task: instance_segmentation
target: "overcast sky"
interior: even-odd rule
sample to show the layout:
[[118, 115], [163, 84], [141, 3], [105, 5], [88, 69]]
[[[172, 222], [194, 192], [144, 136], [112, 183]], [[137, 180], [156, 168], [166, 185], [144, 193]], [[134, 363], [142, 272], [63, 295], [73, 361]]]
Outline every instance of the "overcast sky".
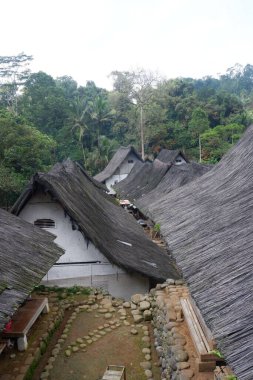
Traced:
[[110, 88], [110, 80], [107, 76], [114, 70], [129, 70], [139, 67], [158, 72], [168, 78], [174, 78], [178, 76], [200, 78], [207, 75], [215, 76], [238, 63], [244, 65], [248, 63], [253, 64], [253, 0], [71, 0], [0, 0], [1, 19], [0, 26], [1, 41], [0, 46], [0, 55], [16, 55], [23, 52], [34, 57], [32, 72], [41, 70], [54, 77], [66, 75], [72, 76], [80, 85], [85, 85], [87, 80], [93, 80], [99, 86]]

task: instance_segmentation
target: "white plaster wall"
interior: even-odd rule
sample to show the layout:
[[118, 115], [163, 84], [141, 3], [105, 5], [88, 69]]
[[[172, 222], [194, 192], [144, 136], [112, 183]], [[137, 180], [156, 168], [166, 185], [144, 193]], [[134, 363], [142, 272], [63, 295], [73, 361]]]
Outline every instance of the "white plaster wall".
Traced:
[[[174, 163], [176, 164], [174, 165], [180, 165], [184, 163], [186, 163], [185, 159], [183, 158], [181, 154], [179, 154], [176, 158]], [[180, 160], [180, 162], [175, 161], [177, 160]]]
[[[42, 193], [36, 195], [31, 198], [21, 212], [19, 216], [25, 220], [33, 224], [36, 219], [51, 219], [55, 221], [55, 228], [47, 228], [48, 231], [56, 235], [55, 242], [65, 250], [65, 254], [57, 261], [62, 265], [54, 265], [43, 279], [42, 283], [49, 285], [55, 284], [59, 286], [71, 286], [75, 285], [90, 286], [101, 286], [108, 290], [113, 296], [118, 297], [129, 298], [134, 293], [140, 292], [143, 293], [148, 291], [149, 283], [148, 279], [137, 274], [131, 275], [116, 265], [112, 265], [104, 255], [89, 241], [88, 247], [83, 235], [77, 230], [72, 230], [72, 224], [68, 215], [65, 215], [64, 211], [60, 204], [52, 200], [50, 196]], [[90, 261], [100, 261], [96, 264], [84, 263]]]
[[[115, 194], [115, 192], [113, 188], [112, 187], [115, 183], [119, 182], [126, 178], [131, 171], [134, 165], [138, 159], [134, 153], [133, 155], [132, 151], [125, 159], [120, 166], [116, 172], [110, 177], [105, 181], [105, 183], [107, 187], [110, 191], [110, 193]], [[129, 160], [133, 160], [133, 163], [128, 163]]]

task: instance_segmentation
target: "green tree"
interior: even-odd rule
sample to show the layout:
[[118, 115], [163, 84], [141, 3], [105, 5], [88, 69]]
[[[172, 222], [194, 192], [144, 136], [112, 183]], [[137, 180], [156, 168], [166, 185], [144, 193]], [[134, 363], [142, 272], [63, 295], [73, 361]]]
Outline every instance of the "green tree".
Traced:
[[17, 100], [18, 96], [17, 93], [20, 88], [26, 81], [30, 74], [29, 65], [33, 58], [23, 53], [21, 53], [16, 56], [0, 56], [0, 105], [5, 106], [10, 110], [15, 113], [17, 113]]

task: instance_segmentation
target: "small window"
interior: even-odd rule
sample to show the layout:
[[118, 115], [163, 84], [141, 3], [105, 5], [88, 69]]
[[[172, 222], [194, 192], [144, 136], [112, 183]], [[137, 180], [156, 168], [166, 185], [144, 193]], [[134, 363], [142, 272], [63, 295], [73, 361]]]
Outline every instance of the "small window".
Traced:
[[39, 219], [34, 222], [35, 227], [36, 226], [42, 228], [55, 228], [55, 221], [51, 219]]
[[115, 179], [114, 184], [117, 184], [118, 182], [118, 180], [116, 180]]
[[177, 162], [182, 162], [182, 159], [181, 158], [177, 158], [176, 161]]
[[128, 159], [128, 163], [133, 163], [134, 161], [130, 159], [129, 161]]

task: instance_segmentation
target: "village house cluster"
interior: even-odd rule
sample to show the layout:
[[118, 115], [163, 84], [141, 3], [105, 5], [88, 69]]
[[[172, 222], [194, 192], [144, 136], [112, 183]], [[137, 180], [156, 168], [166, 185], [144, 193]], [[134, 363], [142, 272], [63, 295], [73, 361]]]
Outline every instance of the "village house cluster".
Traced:
[[[35, 173], [9, 212], [0, 209], [0, 255], [1, 259], [0, 280], [0, 329], [2, 336], [0, 351], [5, 347], [4, 337], [16, 337], [20, 350], [27, 349], [27, 335], [12, 335], [11, 321], [18, 323], [19, 307], [23, 307], [33, 288], [41, 283], [50, 286], [68, 287], [77, 285], [104, 289], [113, 296], [130, 300], [133, 294], [148, 294], [151, 289], [156, 344], [160, 351], [163, 379], [167, 379], [166, 374], [171, 363], [166, 356], [170, 349], [169, 338], [178, 339], [173, 327], [178, 326], [185, 318], [198, 355], [199, 380], [214, 378], [213, 371], [220, 361], [229, 366], [240, 380], [253, 380], [253, 334], [252, 323], [253, 301], [252, 253], [253, 233], [252, 229], [253, 201], [252, 177], [253, 159], [253, 126], [249, 126], [241, 140], [215, 165], [204, 165], [189, 161], [182, 151], [162, 150], [153, 161], [143, 161], [133, 147], [121, 147], [115, 154], [105, 169], [92, 179], [78, 163], [68, 160], [57, 164], [47, 173]], [[47, 303], [35, 304], [36, 316], [42, 312], [47, 312]], [[160, 244], [150, 238], [155, 227], [159, 230]], [[211, 349], [222, 353], [222, 361], [215, 357]], [[122, 200], [125, 207], [121, 207], [115, 195]], [[171, 357], [175, 360], [177, 356], [174, 352]], [[145, 231], [141, 225], [147, 226]]]

